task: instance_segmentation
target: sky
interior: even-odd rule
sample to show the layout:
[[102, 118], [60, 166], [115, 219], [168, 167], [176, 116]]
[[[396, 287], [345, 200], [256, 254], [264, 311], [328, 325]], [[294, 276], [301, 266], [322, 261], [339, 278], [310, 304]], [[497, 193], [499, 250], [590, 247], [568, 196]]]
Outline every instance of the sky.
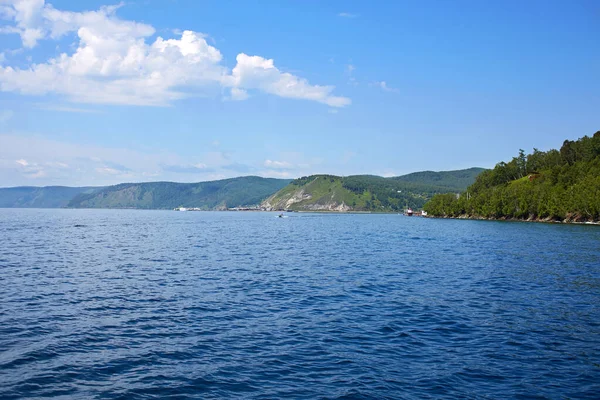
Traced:
[[595, 0], [493, 1], [306, 1], [130, 0], [120, 3], [90, 0], [0, 0], [0, 187], [61, 185], [80, 186], [149, 181], [194, 182], [249, 175], [292, 178], [318, 173], [341, 175], [366, 174], [392, 176], [425, 170], [456, 170], [475, 166], [490, 168], [517, 155], [519, 150], [559, 148], [565, 139], [573, 140], [600, 130], [600, 2]]

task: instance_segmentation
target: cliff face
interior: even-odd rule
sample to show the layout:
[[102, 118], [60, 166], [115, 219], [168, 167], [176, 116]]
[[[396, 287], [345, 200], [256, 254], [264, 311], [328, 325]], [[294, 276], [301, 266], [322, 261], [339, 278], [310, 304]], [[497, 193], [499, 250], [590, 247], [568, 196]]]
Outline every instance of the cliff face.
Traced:
[[261, 207], [269, 211], [274, 210], [314, 211], [336, 211], [341, 212], [352, 211], [352, 208], [342, 201], [341, 203], [336, 200], [336, 194], [332, 193], [331, 196], [317, 199], [317, 201], [313, 201], [313, 196], [305, 191], [304, 189], [300, 189], [283, 196], [272, 196], [263, 202]]
[[344, 212], [353, 210], [352, 204], [356, 205], [361, 200], [359, 196], [344, 188], [342, 185], [340, 177], [328, 176], [312, 176], [306, 183], [299, 185], [293, 183], [266, 199], [260, 206], [267, 210], [319, 211], [333, 211]]

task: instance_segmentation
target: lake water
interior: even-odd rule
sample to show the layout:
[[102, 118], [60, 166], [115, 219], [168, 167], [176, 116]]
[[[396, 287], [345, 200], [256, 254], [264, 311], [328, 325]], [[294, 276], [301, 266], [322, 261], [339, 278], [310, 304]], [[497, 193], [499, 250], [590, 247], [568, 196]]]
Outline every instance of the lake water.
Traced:
[[329, 399], [438, 398], [600, 398], [600, 227], [477, 221], [438, 220], [390, 215], [287, 214], [287, 219], [272, 213], [108, 210], [28, 210], [0, 209], [0, 398], [197, 399], [222, 398], [276, 399], [281, 398]]

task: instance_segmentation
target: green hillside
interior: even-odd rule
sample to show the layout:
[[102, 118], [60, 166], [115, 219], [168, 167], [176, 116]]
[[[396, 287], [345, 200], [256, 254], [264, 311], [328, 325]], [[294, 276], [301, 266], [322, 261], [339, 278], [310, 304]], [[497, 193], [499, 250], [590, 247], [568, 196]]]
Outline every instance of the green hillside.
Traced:
[[266, 208], [277, 209], [360, 211], [398, 211], [406, 207], [421, 208], [425, 202], [435, 194], [455, 191], [461, 176], [471, 176], [480, 169], [473, 168], [465, 171], [431, 172], [421, 172], [399, 177], [390, 178], [368, 175], [341, 177], [329, 175], [315, 175], [294, 180], [274, 179], [255, 177], [242, 177], [209, 182], [191, 183], [158, 182], [138, 183], [127, 183], [105, 187], [26, 187], [0, 188], [0, 207], [37, 207], [52, 208], [61, 207], [84, 208], [116, 208], [171, 209], [177, 207], [198, 208], [207, 210], [259, 204], [271, 196], [262, 206]]
[[486, 169], [474, 167], [468, 169], [460, 170], [435, 172], [433, 171], [427, 171], [417, 172], [392, 178], [392, 179], [404, 182], [408, 182], [447, 188], [459, 192], [466, 190], [467, 187], [473, 183], [478, 175]]
[[52, 186], [46, 187], [24, 187], [0, 188], [0, 208], [57, 208], [66, 207], [71, 200], [77, 195], [85, 193], [89, 193], [102, 188], [94, 187], [74, 187]]
[[[294, 180], [287, 186], [263, 202], [262, 208], [278, 210], [314, 211], [360, 211], [389, 212], [402, 210], [407, 207], [418, 209], [422, 207], [434, 194], [452, 192], [451, 188], [423, 183], [416, 180], [402, 181], [402, 177], [386, 178], [370, 175], [360, 175], [344, 177], [329, 175], [314, 175]], [[474, 176], [469, 183], [474, 182]]]
[[499, 162], [494, 169], [483, 172], [469, 188], [466, 192], [458, 197], [454, 195], [437, 195], [424, 207], [431, 215], [454, 217], [462, 216], [480, 218], [581, 221], [598, 221], [600, 217], [600, 130], [591, 137], [585, 136], [576, 141], [565, 140], [560, 149], [543, 152], [536, 149], [529, 155], [520, 149], [519, 155], [508, 162]]
[[75, 208], [128, 208], [151, 209], [170, 209], [181, 206], [190, 208], [195, 207], [207, 210], [230, 207], [257, 205], [268, 196], [279, 190], [288, 184], [291, 180], [264, 178], [249, 176], [208, 182], [192, 183], [159, 182], [139, 183], [126, 183], [107, 187], [93, 193], [77, 195], [67, 206]]

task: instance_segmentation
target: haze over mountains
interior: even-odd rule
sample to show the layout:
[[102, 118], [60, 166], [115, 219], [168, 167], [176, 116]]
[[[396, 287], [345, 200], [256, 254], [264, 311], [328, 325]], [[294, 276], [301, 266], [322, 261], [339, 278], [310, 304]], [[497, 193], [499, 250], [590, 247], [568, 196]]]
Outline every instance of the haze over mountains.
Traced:
[[257, 205], [268, 196], [286, 186], [291, 181], [286, 179], [263, 178], [254, 176], [241, 177], [214, 181], [195, 183], [155, 182], [141, 183], [128, 183], [106, 187], [91, 193], [83, 193], [76, 196], [68, 203], [66, 207], [79, 208], [127, 208], [150, 209], [172, 209], [178, 207], [197, 208], [208, 210], [251, 205]]
[[73, 198], [79, 194], [95, 192], [100, 187], [77, 187], [55, 186], [40, 187], [24, 186], [19, 187], [5, 188], [0, 188], [0, 208], [61, 208], [66, 207]]
[[[160, 182], [128, 183], [104, 187], [68, 187], [60, 186], [0, 188], [0, 208], [125, 208], [148, 209], [170, 209], [182, 206], [210, 210], [244, 206], [259, 206], [266, 198], [281, 197], [297, 188], [297, 183], [303, 179], [310, 181], [311, 177], [299, 178], [294, 185], [290, 179], [263, 178], [254, 176], [241, 177], [207, 182], [193, 183]], [[333, 177], [327, 186], [319, 185], [320, 189], [330, 193], [334, 192], [345, 199], [346, 210], [355, 208], [361, 210], [381, 210], [381, 202], [399, 207], [407, 203], [413, 207], [419, 207], [435, 193], [460, 192], [474, 182], [477, 175], [485, 169], [479, 168], [471, 168], [466, 170], [436, 172], [426, 171], [390, 178], [368, 175], [362, 175], [347, 177]], [[387, 191], [391, 198], [391, 204], [383, 194]], [[374, 196], [382, 199], [377, 202], [370, 200]], [[313, 196], [315, 202], [325, 203], [324, 199], [319, 200]]]

